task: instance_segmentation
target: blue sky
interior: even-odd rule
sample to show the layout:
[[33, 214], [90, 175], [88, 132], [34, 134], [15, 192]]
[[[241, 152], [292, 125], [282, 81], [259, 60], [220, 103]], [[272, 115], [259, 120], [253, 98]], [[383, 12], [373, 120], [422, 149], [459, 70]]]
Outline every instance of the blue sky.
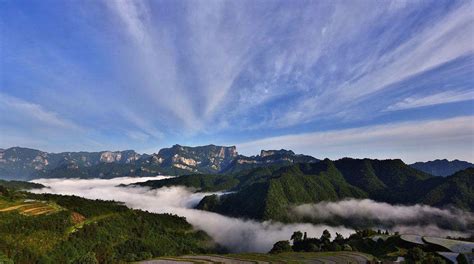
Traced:
[[177, 143], [185, 145], [219, 144], [236, 145], [242, 154], [256, 154], [260, 149], [287, 148], [320, 158], [356, 157], [401, 158], [408, 162], [438, 158], [474, 160], [474, 5], [472, 1], [328, 1], [212, 1], [116, 1], [2, 0], [0, 8], [0, 147], [21, 146], [53, 151], [133, 149], [150, 153]]

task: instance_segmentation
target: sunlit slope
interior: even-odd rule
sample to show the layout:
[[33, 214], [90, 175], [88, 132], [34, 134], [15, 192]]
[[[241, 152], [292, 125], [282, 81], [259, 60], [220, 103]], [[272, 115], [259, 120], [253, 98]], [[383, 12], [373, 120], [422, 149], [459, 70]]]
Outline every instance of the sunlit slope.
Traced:
[[123, 261], [133, 261], [168, 255], [199, 254], [215, 252], [215, 244], [204, 232], [195, 230], [184, 218], [167, 214], [156, 214], [130, 209], [118, 203], [109, 201], [89, 200], [72, 196], [51, 195], [47, 194], [41, 195], [21, 192], [1, 187], [0, 192], [0, 254], [1, 258], [18, 263], [74, 263], [86, 259], [95, 259], [101, 263], [117, 263]]

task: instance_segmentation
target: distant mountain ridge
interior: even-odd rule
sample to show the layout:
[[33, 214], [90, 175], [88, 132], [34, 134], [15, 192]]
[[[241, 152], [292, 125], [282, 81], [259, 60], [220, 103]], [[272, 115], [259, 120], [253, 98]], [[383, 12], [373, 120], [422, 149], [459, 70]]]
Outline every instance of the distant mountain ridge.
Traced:
[[421, 162], [417, 162], [409, 165], [412, 167], [421, 171], [437, 176], [441, 176], [445, 177], [453, 174], [459, 171], [469, 168], [474, 167], [474, 164], [464, 161], [457, 160], [457, 159], [450, 161], [446, 159], [438, 159], [433, 161]]
[[140, 154], [132, 150], [118, 151], [50, 153], [28, 148], [16, 147], [5, 149], [0, 149], [0, 178], [19, 180], [26, 180], [43, 177], [50, 178], [109, 178], [121, 176], [145, 176], [165, 174], [172, 175], [180, 175], [194, 173], [210, 173], [237, 172], [242, 170], [275, 164], [282, 166], [299, 162], [317, 162], [318, 160], [310, 156], [304, 155], [298, 155], [291, 151], [283, 150], [262, 150], [260, 155], [248, 157], [238, 154], [235, 146], [221, 146], [211, 145], [192, 147], [177, 145], [168, 148], [164, 148], [153, 154]]
[[270, 165], [279, 166], [285, 166], [296, 163], [312, 163], [319, 162], [319, 160], [311, 156], [300, 154], [296, 154], [290, 150], [281, 149], [279, 150], [261, 150], [260, 155], [254, 156], [249, 157], [241, 155], [237, 156], [228, 166], [221, 171], [221, 173], [231, 173]]
[[73, 152], [49, 153], [33, 149], [18, 147], [0, 150], [0, 178], [13, 179], [30, 179], [39, 176], [43, 176], [49, 172], [59, 168], [76, 169], [87, 167], [92, 167], [101, 164], [107, 164], [111, 163], [120, 164], [130, 164], [145, 156], [139, 154], [132, 150], [118, 151], [84, 152]]

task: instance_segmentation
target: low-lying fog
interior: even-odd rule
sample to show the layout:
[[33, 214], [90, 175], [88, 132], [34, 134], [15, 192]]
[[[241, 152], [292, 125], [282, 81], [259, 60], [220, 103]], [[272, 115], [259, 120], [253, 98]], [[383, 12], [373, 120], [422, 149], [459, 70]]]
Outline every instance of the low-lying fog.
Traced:
[[[163, 176], [136, 178], [124, 177], [109, 179], [39, 179], [32, 181], [49, 187], [32, 191], [36, 193], [49, 193], [81, 196], [86, 198], [121, 201], [131, 208], [140, 209], [158, 213], [171, 213], [185, 217], [194, 227], [205, 231], [218, 243], [235, 252], [268, 252], [277, 240], [287, 240], [293, 232], [299, 230], [307, 233], [311, 237], [319, 237], [324, 229], [328, 229], [333, 235], [337, 232], [346, 237], [354, 230], [341, 226], [316, 225], [303, 223], [285, 224], [270, 221], [260, 222], [229, 217], [214, 213], [192, 209], [207, 193], [195, 193], [191, 190], [183, 187], [166, 187], [154, 190], [143, 187], [117, 187], [117, 185], [150, 180], [158, 180], [168, 178]], [[350, 204], [342, 204], [338, 208], [337, 203], [328, 203], [313, 205], [306, 205], [295, 209], [296, 213], [311, 217], [330, 217], [347, 211], [349, 216], [357, 211], [357, 201], [352, 200]], [[413, 225], [394, 226], [391, 231], [399, 231], [403, 233], [413, 233], [440, 236], [466, 236], [466, 233], [444, 230], [433, 224]], [[394, 213], [400, 218], [413, 217], [419, 208], [414, 207], [403, 210], [401, 205], [402, 214]], [[379, 215], [381, 208], [391, 205], [364, 201], [363, 205], [374, 206], [380, 211], [375, 211], [375, 215]], [[372, 211], [366, 212], [362, 213], [370, 216]], [[350, 208], [355, 205], [352, 210]], [[435, 210], [441, 209], [431, 208]]]

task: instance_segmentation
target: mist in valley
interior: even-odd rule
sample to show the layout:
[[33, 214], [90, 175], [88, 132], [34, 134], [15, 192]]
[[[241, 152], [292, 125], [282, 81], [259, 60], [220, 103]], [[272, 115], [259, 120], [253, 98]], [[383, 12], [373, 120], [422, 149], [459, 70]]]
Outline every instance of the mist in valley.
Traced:
[[[70, 195], [75, 195], [91, 199], [113, 200], [122, 202], [129, 207], [156, 213], [170, 213], [185, 217], [195, 228], [205, 231], [218, 243], [233, 252], [268, 252], [276, 241], [289, 239], [293, 232], [299, 230], [308, 233], [308, 237], [319, 237], [325, 229], [329, 230], [334, 236], [336, 232], [346, 237], [355, 231], [351, 228], [341, 225], [332, 226], [324, 224], [299, 223], [287, 224], [270, 221], [262, 222], [225, 216], [220, 214], [193, 209], [202, 198], [212, 193], [195, 192], [194, 190], [180, 186], [168, 187], [157, 189], [136, 186], [132, 187], [119, 187], [118, 184], [127, 184], [169, 178], [165, 176], [137, 178], [127, 177], [108, 179], [37, 179], [32, 181], [48, 187], [31, 191], [37, 193], [48, 193]], [[440, 209], [427, 206], [421, 207], [397, 206], [395, 211], [389, 205], [368, 200], [350, 200], [337, 203], [325, 203], [299, 206], [292, 209], [294, 213], [303, 217], [324, 220], [335, 217], [344, 217], [357, 219], [381, 217], [379, 224], [383, 224], [384, 220], [391, 221], [390, 231], [404, 233], [414, 233], [426, 235], [445, 236], [466, 236], [468, 232], [448, 230], [438, 226], [438, 222], [418, 221], [435, 213], [436, 218], [459, 221], [469, 221], [473, 219], [472, 214], [466, 213], [453, 215]]]

